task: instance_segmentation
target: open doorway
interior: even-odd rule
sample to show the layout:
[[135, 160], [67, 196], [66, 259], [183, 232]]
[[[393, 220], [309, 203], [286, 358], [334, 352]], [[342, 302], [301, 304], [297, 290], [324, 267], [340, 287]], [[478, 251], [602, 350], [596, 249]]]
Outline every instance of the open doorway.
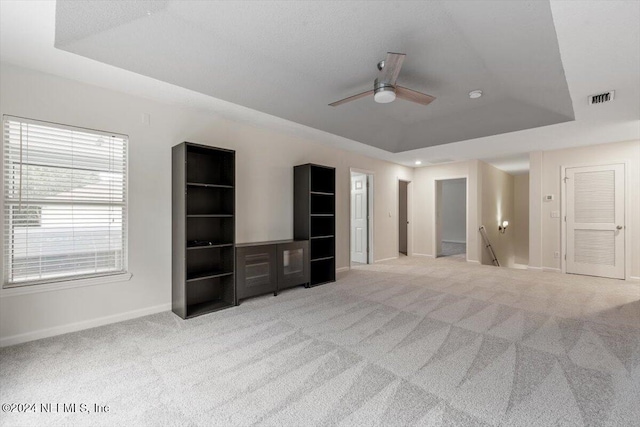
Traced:
[[466, 239], [467, 211], [467, 178], [436, 180], [436, 249], [435, 253], [437, 257], [448, 257], [459, 260], [466, 261], [466, 250], [467, 243]]
[[408, 216], [408, 188], [409, 182], [405, 181], [399, 180], [399, 195], [398, 199], [399, 203], [398, 208], [398, 222], [399, 230], [398, 251], [400, 256], [404, 255], [404, 256], [408, 255], [408, 227], [409, 223]]
[[373, 211], [372, 207], [373, 197], [373, 175], [362, 171], [351, 170], [350, 180], [350, 258], [352, 267], [372, 263], [373, 256], [372, 251], [372, 221]]

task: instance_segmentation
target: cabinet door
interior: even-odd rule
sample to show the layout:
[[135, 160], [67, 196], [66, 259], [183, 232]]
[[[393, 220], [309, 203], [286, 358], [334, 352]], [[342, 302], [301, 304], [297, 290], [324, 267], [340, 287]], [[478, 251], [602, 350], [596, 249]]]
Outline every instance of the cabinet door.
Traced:
[[260, 245], [262, 246], [245, 247], [237, 248], [236, 256], [237, 278], [237, 298], [241, 299], [276, 291], [277, 276], [276, 263], [276, 245]]
[[308, 241], [298, 241], [290, 243], [279, 244], [277, 248], [278, 260], [278, 289], [283, 289], [289, 287], [305, 284], [309, 282], [309, 262]]

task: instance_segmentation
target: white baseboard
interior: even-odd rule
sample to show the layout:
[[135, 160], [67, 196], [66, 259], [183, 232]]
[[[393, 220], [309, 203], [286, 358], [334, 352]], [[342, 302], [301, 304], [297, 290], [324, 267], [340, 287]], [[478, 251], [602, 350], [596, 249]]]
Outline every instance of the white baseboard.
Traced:
[[462, 240], [442, 240], [442, 242], [451, 243], [462, 244], [466, 244], [466, 241]]
[[531, 271], [535, 271], [542, 272], [543, 270], [543, 268], [539, 267], [527, 266], [527, 269]]
[[0, 347], [5, 347], [35, 340], [87, 329], [132, 319], [162, 312], [171, 310], [171, 303], [168, 303], [155, 306], [97, 318], [82, 321], [58, 326], [0, 338]]
[[413, 252], [412, 256], [418, 256], [430, 258], [435, 258], [435, 256], [430, 254], [414, 253]]
[[481, 264], [480, 261], [476, 260], [467, 260], [467, 263], [476, 264], [474, 265], [479, 265]]
[[337, 268], [336, 270], [336, 274], [339, 273], [347, 271], [351, 270], [350, 269], [350, 267], [340, 267], [342, 268]]
[[375, 260], [374, 263], [377, 263], [391, 260], [398, 259], [397, 255], [396, 257], [393, 257], [381, 259]]
[[562, 273], [562, 270], [560, 268], [556, 268], [544, 267], [543, 266], [542, 271], [545, 272]]
[[630, 276], [628, 280], [631, 281], [640, 281], [640, 277], [638, 276]]

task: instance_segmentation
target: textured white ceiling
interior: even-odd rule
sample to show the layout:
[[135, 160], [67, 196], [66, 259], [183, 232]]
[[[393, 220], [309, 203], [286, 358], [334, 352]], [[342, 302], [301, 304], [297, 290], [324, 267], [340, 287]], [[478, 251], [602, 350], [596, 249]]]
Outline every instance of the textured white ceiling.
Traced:
[[[56, 18], [56, 44], [58, 48], [351, 139], [392, 152], [399, 152], [559, 123], [573, 120], [573, 109], [563, 70], [549, 3], [544, 1], [416, 2], [328, 2], [152, 1], [142, 2], [58, 0]], [[335, 108], [326, 104], [371, 88], [377, 73], [375, 66], [388, 50], [408, 54], [397, 83], [438, 97], [429, 107], [401, 100], [385, 105], [376, 104], [370, 96]], [[481, 99], [469, 100], [468, 91], [480, 88], [485, 93]]]
[[[640, 138], [640, 1], [551, 1], [551, 8], [563, 64], [575, 114], [576, 121], [398, 153], [391, 153], [345, 138], [141, 75], [54, 48], [56, 2], [45, 0], [2, 0], [0, 4], [0, 60], [4, 64], [11, 64], [159, 101], [206, 111], [212, 114], [295, 135], [327, 145], [410, 166], [419, 158], [426, 167], [430, 160], [448, 158], [455, 160], [481, 159], [512, 173], [524, 172], [528, 167], [528, 152], [589, 145]], [[616, 101], [598, 106], [588, 106], [587, 95], [610, 89], [616, 89]]]

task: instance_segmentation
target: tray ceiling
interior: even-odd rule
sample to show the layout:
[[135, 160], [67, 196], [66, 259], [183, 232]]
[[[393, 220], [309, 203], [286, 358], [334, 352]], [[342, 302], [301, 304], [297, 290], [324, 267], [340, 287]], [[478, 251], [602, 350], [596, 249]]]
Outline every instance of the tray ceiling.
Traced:
[[[574, 120], [574, 114], [548, 1], [412, 2], [353, 2], [251, 2], [155, 1], [141, 2], [57, 0], [55, 42], [57, 48], [341, 136], [394, 153], [560, 123]], [[372, 88], [377, 71], [375, 65], [389, 50], [408, 54], [397, 83], [438, 97], [427, 107], [398, 99], [390, 104], [376, 104], [370, 96], [335, 108], [328, 103]], [[479, 99], [468, 99], [469, 90], [482, 89], [485, 95]]]

